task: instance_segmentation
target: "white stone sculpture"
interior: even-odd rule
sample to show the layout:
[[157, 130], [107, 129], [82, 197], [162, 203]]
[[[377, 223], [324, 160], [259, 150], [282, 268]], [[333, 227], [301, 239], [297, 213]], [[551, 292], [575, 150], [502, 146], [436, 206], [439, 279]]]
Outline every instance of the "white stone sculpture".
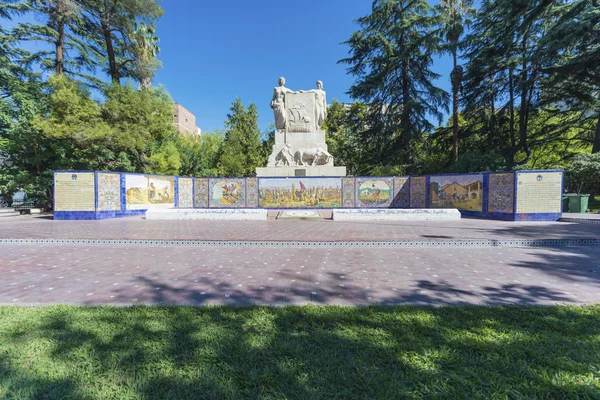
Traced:
[[333, 156], [321, 147], [316, 147], [318, 148], [298, 149], [295, 154], [295, 162], [299, 165], [303, 166], [328, 165], [333, 163]]
[[277, 166], [292, 166], [297, 164], [294, 160], [294, 156], [292, 153], [288, 144], [285, 144], [281, 151], [276, 155], [274, 165]]
[[286, 120], [285, 97], [286, 93], [295, 93], [290, 89], [285, 87], [285, 82], [286, 82], [284, 77], [280, 77], [278, 82], [279, 86], [274, 88], [274, 92], [272, 100], [269, 106], [273, 109], [275, 120], [275, 125], [278, 130], [286, 130]]
[[[323, 82], [319, 80], [316, 83], [317, 88], [305, 92], [315, 94], [315, 108], [317, 130], [321, 128], [327, 116], [327, 112], [326, 93], [323, 89]], [[305, 91], [300, 90], [298, 93], [304, 93]]]
[[279, 86], [274, 88], [273, 97], [270, 105], [274, 112], [276, 131], [274, 145], [266, 167], [256, 169], [257, 176], [346, 176], [346, 167], [334, 167], [333, 156], [328, 152], [325, 140], [326, 133], [322, 129], [327, 113], [326, 93], [323, 89], [323, 81], [317, 81], [315, 89], [294, 91], [284, 86], [286, 82], [282, 76], [279, 80]]

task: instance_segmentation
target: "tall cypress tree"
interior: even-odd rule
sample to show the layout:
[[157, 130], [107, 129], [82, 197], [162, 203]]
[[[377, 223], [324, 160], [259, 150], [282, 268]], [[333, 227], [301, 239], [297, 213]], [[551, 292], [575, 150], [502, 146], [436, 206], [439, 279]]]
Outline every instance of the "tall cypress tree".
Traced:
[[361, 136], [365, 146], [371, 149], [371, 162], [376, 165], [405, 164], [414, 170], [416, 141], [421, 140], [421, 133], [430, 131], [433, 127], [430, 121], [431, 116], [437, 117], [441, 123], [442, 110], [447, 110], [448, 94], [432, 83], [440, 76], [432, 71], [432, 57], [440, 45], [439, 37], [433, 28], [438, 22], [426, 0], [374, 0], [370, 14], [357, 20], [361, 30], [354, 33], [345, 43], [350, 46], [350, 57], [339, 61], [349, 65], [348, 72], [357, 78], [348, 92], [352, 98], [360, 100], [368, 105], [368, 113], [365, 123], [366, 129]]

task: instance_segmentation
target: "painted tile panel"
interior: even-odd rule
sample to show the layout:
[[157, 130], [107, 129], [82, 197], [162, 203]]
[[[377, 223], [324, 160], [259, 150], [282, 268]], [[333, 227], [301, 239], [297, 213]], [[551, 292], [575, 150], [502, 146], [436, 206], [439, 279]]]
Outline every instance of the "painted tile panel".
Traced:
[[356, 183], [355, 178], [342, 178], [342, 207], [347, 208], [351, 208], [355, 207], [355, 185]]
[[410, 177], [410, 208], [426, 208], [426, 177]]
[[499, 213], [514, 213], [514, 173], [506, 173], [504, 174], [489, 174], [488, 206], [488, 212]]
[[193, 208], [193, 182], [192, 178], [181, 178], [181, 176], [178, 180], [178, 208]]
[[394, 196], [392, 202], [392, 208], [410, 208], [410, 186], [408, 177], [394, 177]]
[[208, 188], [209, 180], [208, 178], [194, 178], [194, 208], [208, 208], [209, 204]]
[[360, 208], [386, 208], [390, 206], [393, 198], [392, 194], [393, 190], [393, 178], [375, 177], [370, 177], [366, 178], [362, 177], [360, 178], [356, 178], [356, 205]]
[[263, 178], [260, 182], [260, 206], [266, 208], [337, 208], [341, 207], [342, 195], [342, 182], [340, 178]]
[[245, 178], [209, 178], [209, 208], [241, 208], [245, 207]]
[[466, 175], [454, 175], [430, 176], [430, 208], [456, 208], [460, 210], [481, 212], [483, 204], [483, 174], [470, 174]]
[[258, 178], [252, 177], [246, 179], [246, 208], [257, 208], [259, 205], [259, 192], [258, 190], [259, 182]]
[[120, 202], [121, 180], [120, 174], [114, 173], [98, 173], [98, 211], [119, 211], [121, 208]]
[[127, 210], [157, 209], [174, 208], [174, 177], [170, 176], [142, 175], [132, 174], [125, 175], [126, 183], [126, 206]]

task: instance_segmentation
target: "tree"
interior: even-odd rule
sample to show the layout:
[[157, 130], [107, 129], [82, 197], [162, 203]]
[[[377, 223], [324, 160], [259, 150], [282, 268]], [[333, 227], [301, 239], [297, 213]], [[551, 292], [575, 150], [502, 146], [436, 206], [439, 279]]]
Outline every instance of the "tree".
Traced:
[[205, 132], [201, 136], [191, 135], [177, 135], [176, 145], [179, 151], [181, 159], [181, 165], [180, 174], [184, 176], [192, 176], [211, 177], [218, 176], [218, 160], [225, 134], [219, 131], [213, 133]]
[[565, 184], [568, 190], [576, 192], [578, 195], [585, 192], [590, 193], [600, 193], [600, 153], [594, 153], [592, 154], [578, 154], [565, 168]]
[[[162, 15], [163, 11], [156, 0], [78, 0], [84, 9], [82, 29], [93, 34], [92, 40], [95, 45], [96, 52], [101, 55], [101, 59], [107, 62], [107, 71], [113, 83], [119, 86], [121, 77], [128, 76], [137, 76], [143, 68], [154, 69], [151, 65], [141, 67], [140, 63], [147, 61], [154, 64], [154, 57], [151, 57], [152, 47], [157, 41], [152, 37], [151, 28], [156, 20]], [[138, 21], [144, 22], [145, 32], [141, 30]], [[143, 75], [147, 78], [148, 71]]]
[[[535, 12], [537, 6], [546, 0], [523, 1], [515, 2], [511, 0], [484, 0], [472, 26], [472, 33], [466, 38], [467, 64], [464, 82], [464, 107], [470, 119], [482, 119], [487, 131], [487, 146], [502, 155], [506, 160], [507, 169], [512, 169], [515, 165], [526, 164], [531, 156], [531, 148], [528, 139], [528, 130], [532, 113], [539, 106], [541, 73], [543, 62], [534, 56], [539, 41], [546, 31], [549, 18], [548, 14], [539, 14]], [[507, 129], [501, 129], [504, 123]]]
[[152, 79], [156, 73], [161, 64], [156, 58], [157, 55], [160, 50], [158, 44], [159, 40], [155, 33], [155, 27], [152, 25], [148, 25], [143, 22], [136, 26], [132, 35], [131, 35], [133, 51], [135, 58], [135, 67], [132, 74], [139, 83], [141, 89], [149, 89], [152, 85]]
[[362, 136], [369, 147], [379, 149], [370, 155], [372, 165], [402, 163], [414, 168], [416, 143], [421, 137], [421, 133], [431, 131], [433, 127], [430, 121], [431, 116], [441, 119], [443, 110], [447, 110], [448, 95], [432, 83], [440, 76], [431, 70], [433, 54], [439, 49], [439, 38], [432, 28], [436, 23], [432, 10], [425, 0], [374, 0], [371, 14], [357, 20], [361, 30], [354, 33], [345, 43], [350, 46], [350, 57], [339, 61], [349, 65], [348, 72], [357, 78], [348, 93], [366, 104], [368, 111]]
[[93, 76], [95, 70], [95, 60], [97, 56], [89, 42], [89, 37], [85, 30], [79, 29], [82, 22], [82, 10], [77, 0], [24, 0], [19, 8], [20, 13], [32, 12], [43, 17], [47, 21], [42, 24], [23, 22], [16, 24], [10, 34], [16, 42], [29, 41], [39, 42], [43, 49], [32, 53], [27, 53], [26, 57], [21, 57], [21, 61], [28, 65], [36, 64], [44, 71], [51, 71], [58, 75], [66, 74], [73, 78], [81, 79], [93, 86], [99, 86], [100, 80]]
[[370, 175], [377, 166], [370, 164], [367, 156], [378, 149], [371, 149], [366, 147], [361, 141], [361, 133], [364, 129], [364, 122], [367, 108], [363, 103], [357, 102], [350, 105], [343, 105], [335, 98], [328, 109], [327, 117], [323, 128], [327, 132], [326, 141], [330, 153], [334, 155], [336, 164], [342, 166], [346, 166], [348, 175]]
[[577, 111], [581, 112], [583, 116], [594, 119], [596, 123], [592, 152], [600, 152], [600, 3], [594, 0], [541, 2], [535, 10], [537, 14], [548, 14], [553, 17], [552, 22], [540, 42], [535, 54], [536, 59], [541, 60], [544, 66], [543, 95], [542, 100], [544, 104], [559, 104], [570, 112]]
[[442, 49], [448, 52], [452, 55], [453, 63], [453, 68], [451, 74], [452, 96], [452, 120], [453, 142], [453, 157], [454, 161], [458, 161], [459, 151], [459, 119], [458, 115], [459, 101], [459, 92], [462, 82], [463, 70], [462, 66], [458, 65], [458, 53], [461, 40], [466, 25], [470, 24], [470, 18], [474, 13], [472, 6], [473, 0], [442, 0], [438, 6], [441, 18], [442, 35], [444, 35], [445, 43]]
[[225, 122], [226, 131], [224, 140], [218, 162], [219, 172], [224, 176], [255, 176], [255, 168], [264, 165], [264, 155], [261, 148], [260, 133], [257, 122], [258, 118], [257, 107], [251, 103], [247, 109], [244, 105], [239, 97], [231, 105], [227, 120]]

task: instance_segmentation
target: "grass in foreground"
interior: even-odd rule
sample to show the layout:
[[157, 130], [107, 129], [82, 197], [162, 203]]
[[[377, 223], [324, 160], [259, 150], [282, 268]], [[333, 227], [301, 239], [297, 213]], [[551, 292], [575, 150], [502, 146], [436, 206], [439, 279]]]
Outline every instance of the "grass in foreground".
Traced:
[[38, 308], [0, 307], [0, 399], [184, 399], [240, 398], [281, 399], [325, 399], [474, 398], [531, 399], [600, 398], [600, 307], [457, 307], [449, 308], [379, 307], [357, 308], [328, 307], [246, 308], [218, 307], [200, 308], [178, 307], [89, 308], [55, 306]]

